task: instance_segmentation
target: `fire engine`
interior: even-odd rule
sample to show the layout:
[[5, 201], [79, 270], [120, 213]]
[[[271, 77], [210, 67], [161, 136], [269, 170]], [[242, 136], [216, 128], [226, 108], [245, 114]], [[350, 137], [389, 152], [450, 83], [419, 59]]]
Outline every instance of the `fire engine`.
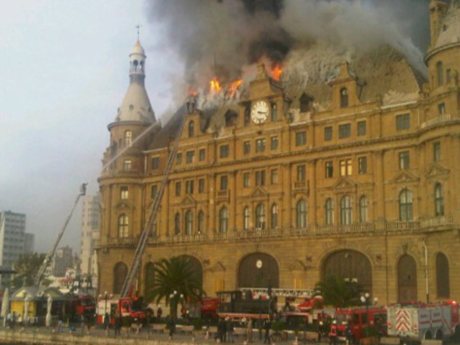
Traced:
[[96, 314], [96, 322], [103, 325], [105, 313], [108, 313], [111, 318], [110, 321], [113, 325], [114, 321], [114, 316], [117, 309], [120, 313], [121, 317], [129, 317], [133, 319], [137, 319], [139, 323], [144, 323], [147, 321], [148, 315], [153, 313], [153, 311], [149, 309], [144, 307], [143, 303], [141, 298], [134, 298], [130, 296], [127, 297], [106, 299], [104, 298], [99, 299], [97, 303]]
[[450, 301], [445, 303], [431, 304], [418, 303], [407, 305], [393, 305], [388, 307], [388, 335], [404, 338], [411, 340], [420, 341], [426, 339], [437, 339], [441, 340], [446, 339], [460, 332], [459, 319], [459, 305], [454, 301]]
[[373, 327], [379, 335], [386, 335], [386, 326], [387, 312], [385, 307], [373, 306], [365, 307], [336, 308], [335, 317], [337, 324], [337, 332], [339, 337], [346, 337], [346, 333], [347, 327], [350, 327], [351, 333], [355, 340], [359, 340], [365, 336], [364, 331], [365, 327]]
[[313, 302], [306, 302], [305, 300], [311, 300], [314, 293], [310, 290], [272, 288], [274, 289], [260, 288], [241, 288], [238, 290], [217, 292], [218, 301], [217, 315], [222, 318], [229, 317], [235, 319], [267, 319], [272, 314], [278, 310], [278, 303], [284, 301], [293, 301], [300, 298], [304, 300], [304, 308], [304, 312], [294, 307], [286, 312], [296, 313], [304, 317], [308, 317], [307, 309], [311, 310], [314, 304]]

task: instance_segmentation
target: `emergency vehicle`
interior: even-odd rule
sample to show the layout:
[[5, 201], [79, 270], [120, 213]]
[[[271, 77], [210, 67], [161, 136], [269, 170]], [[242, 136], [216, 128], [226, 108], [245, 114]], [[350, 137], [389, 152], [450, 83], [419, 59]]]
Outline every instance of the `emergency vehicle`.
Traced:
[[120, 312], [121, 317], [129, 317], [133, 319], [137, 319], [141, 323], [145, 323], [147, 319], [148, 313], [154, 313], [149, 309], [144, 308], [143, 304], [141, 299], [137, 298], [133, 298], [129, 296], [115, 299], [110, 299], [100, 298], [97, 303], [96, 314], [96, 320], [97, 324], [103, 324], [105, 312], [109, 314], [111, 318], [110, 322], [113, 324], [114, 322], [114, 317], [117, 310]]
[[354, 339], [358, 340], [366, 336], [364, 330], [368, 327], [372, 327], [379, 336], [386, 334], [386, 329], [387, 311], [385, 307], [375, 306], [364, 307], [360, 306], [359, 307], [337, 308], [335, 313], [335, 317], [337, 324], [337, 332], [339, 337], [346, 337], [348, 327], [350, 327], [351, 333]]
[[387, 310], [388, 320], [388, 335], [401, 337], [411, 340], [420, 341], [426, 339], [437, 339], [442, 340], [447, 339], [460, 331], [459, 320], [459, 305], [454, 301], [436, 304], [427, 304], [421, 303], [406, 305], [395, 305], [389, 306]]

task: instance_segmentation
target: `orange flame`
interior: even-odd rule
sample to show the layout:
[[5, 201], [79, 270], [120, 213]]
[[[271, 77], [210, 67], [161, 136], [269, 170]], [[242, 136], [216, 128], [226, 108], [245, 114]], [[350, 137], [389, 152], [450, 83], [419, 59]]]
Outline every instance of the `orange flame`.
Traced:
[[279, 81], [281, 77], [283, 71], [281, 65], [277, 64], [275, 64], [272, 68], [271, 70], [272, 78], [277, 81]]
[[241, 86], [243, 82], [243, 81], [241, 78], [230, 83], [227, 90], [230, 97], [234, 97], [236, 94], [236, 93]]
[[221, 90], [221, 86], [219, 81], [215, 76], [210, 82], [210, 88], [211, 92], [215, 93], [219, 93]]

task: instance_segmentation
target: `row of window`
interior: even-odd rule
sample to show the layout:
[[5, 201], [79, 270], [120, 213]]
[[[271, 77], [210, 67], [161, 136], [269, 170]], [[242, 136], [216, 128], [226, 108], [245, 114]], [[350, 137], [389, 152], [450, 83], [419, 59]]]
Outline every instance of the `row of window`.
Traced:
[[[352, 175], [352, 170], [351, 159], [345, 159], [339, 161], [340, 167], [340, 176], [348, 176]], [[401, 151], [399, 154], [399, 167], [402, 171], [410, 168], [410, 162], [409, 151]], [[358, 174], [367, 174], [367, 157], [358, 157]], [[439, 161], [441, 158], [441, 147], [440, 142], [434, 142], [432, 147], [433, 157], [433, 161]], [[264, 153], [266, 146], [266, 142], [265, 138], [260, 138], [255, 140], [255, 153]], [[305, 145], [306, 141], [306, 132], [296, 132], [296, 145]], [[219, 158], [227, 158], [229, 155], [229, 146], [226, 144], [219, 146]], [[325, 170], [325, 177], [329, 178], [333, 177], [333, 162], [327, 160]], [[195, 151], [190, 150], [185, 153], [185, 162], [188, 164], [194, 163]], [[251, 141], [243, 141], [243, 154], [247, 155], [251, 153]], [[279, 140], [276, 136], [270, 139], [271, 143], [270, 146], [271, 150], [278, 150]], [[158, 169], [160, 165], [160, 157], [153, 157], [151, 161], [151, 166], [153, 170]], [[198, 152], [198, 161], [205, 161], [206, 155], [205, 149], [200, 149]], [[124, 160], [124, 170], [129, 172], [132, 168], [132, 160]], [[182, 164], [182, 153], [177, 153], [176, 160], [176, 164]], [[332, 127], [325, 127], [325, 139], [326, 137], [326, 129], [330, 128], [332, 134]]]
[[[413, 221], [413, 193], [408, 189], [403, 189], [399, 195], [399, 221]], [[351, 225], [353, 222], [353, 204], [351, 196], [345, 195], [339, 200], [339, 225]], [[307, 201], [301, 198], [296, 204], [295, 209], [295, 226], [298, 228], [307, 228]], [[441, 183], [436, 183], [434, 187], [434, 212], [435, 216], [444, 216], [444, 202], [443, 191]], [[256, 229], [265, 229], [267, 226], [267, 220], [265, 204], [259, 203], [254, 210], [254, 224]], [[358, 207], [358, 219], [359, 223], [367, 223], [369, 220], [368, 214], [369, 202], [367, 196], [364, 195], [359, 198]], [[324, 205], [324, 221], [325, 225], [334, 225], [334, 203], [332, 198], [326, 198]], [[220, 207], [218, 215], [218, 228], [219, 232], [224, 233], [228, 231], [228, 224], [229, 214], [227, 206]], [[129, 220], [127, 214], [121, 214], [118, 219], [118, 236], [121, 238], [128, 237]], [[279, 224], [279, 206], [274, 202], [270, 207], [269, 227], [272, 229], [278, 228]], [[187, 210], [184, 215], [184, 233], [189, 235], [194, 232], [194, 215], [191, 210]], [[243, 208], [243, 229], [247, 231], [250, 227], [251, 215], [251, 209], [247, 206]], [[196, 232], [200, 233], [204, 231], [204, 226], [205, 216], [203, 211], [199, 211], [198, 215]], [[175, 234], [181, 234], [181, 217], [180, 213], [176, 213], [174, 219], [174, 230]]]

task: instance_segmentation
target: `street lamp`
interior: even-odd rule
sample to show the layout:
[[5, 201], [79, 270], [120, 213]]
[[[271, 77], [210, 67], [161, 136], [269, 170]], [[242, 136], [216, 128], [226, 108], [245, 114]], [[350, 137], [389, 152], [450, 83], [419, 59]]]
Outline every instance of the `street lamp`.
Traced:
[[183, 294], [179, 294], [175, 289], [169, 296], [170, 302], [170, 315], [175, 318], [177, 315], [176, 316], [178, 302], [184, 299], [184, 295]]
[[108, 312], [107, 309], [108, 300], [112, 298], [112, 294], [110, 294], [106, 291], [104, 291], [104, 294], [100, 294], [99, 296], [99, 300], [101, 300], [103, 299], [105, 303], [104, 304], [104, 316], [105, 318], [105, 314]]

